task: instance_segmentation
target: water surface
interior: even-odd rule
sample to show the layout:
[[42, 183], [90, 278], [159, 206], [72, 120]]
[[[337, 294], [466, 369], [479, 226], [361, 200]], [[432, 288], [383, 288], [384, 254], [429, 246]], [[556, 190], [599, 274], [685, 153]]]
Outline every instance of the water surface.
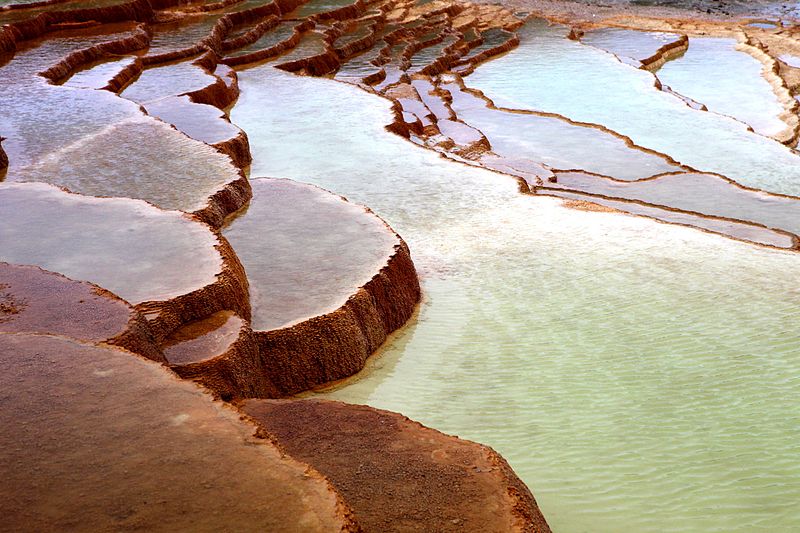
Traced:
[[733, 117], [751, 126], [756, 132], [766, 135], [774, 135], [785, 129], [786, 125], [777, 117], [784, 111], [770, 85], [762, 75], [763, 65], [752, 56], [736, 49], [736, 39], [691, 37], [687, 51], [682, 57], [666, 63], [657, 73], [661, 81], [679, 93], [706, 105], [710, 111]]
[[422, 278], [425, 299], [417, 320], [395, 337], [363, 379], [332, 394], [336, 398], [396, 410], [438, 429], [489, 444], [503, 454], [534, 492], [555, 531], [790, 531], [800, 527], [800, 481], [798, 403], [800, 293], [796, 282], [800, 259], [797, 254], [759, 248], [693, 230], [624, 215], [566, 210], [557, 199], [520, 196], [512, 179], [450, 162], [382, 130], [391, 119], [387, 103], [347, 85], [283, 73], [263, 67], [241, 72], [242, 95], [231, 119], [248, 132], [255, 156], [253, 172], [312, 182], [370, 206], [407, 240]]
[[800, 195], [800, 158], [790, 149], [773, 140], [747, 131], [744, 125], [730, 118], [692, 109], [676, 97], [655, 89], [652, 74], [621, 63], [608, 53], [565, 39], [566, 28], [533, 21], [520, 30], [521, 46], [498, 59], [485, 63], [466, 79], [467, 85], [482, 90], [500, 106], [558, 113], [574, 120], [601, 124], [632, 139], [637, 144], [669, 155], [682, 163], [700, 170], [723, 174], [745, 185], [785, 194]]

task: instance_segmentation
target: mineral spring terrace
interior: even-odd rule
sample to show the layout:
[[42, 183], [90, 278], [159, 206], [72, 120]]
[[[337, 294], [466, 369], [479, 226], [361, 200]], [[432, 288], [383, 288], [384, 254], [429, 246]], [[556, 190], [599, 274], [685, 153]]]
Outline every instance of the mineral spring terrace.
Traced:
[[800, 7], [794, 2], [475, 0], [0, 0], [0, 517], [0, 531], [207, 531], [664, 532], [797, 531], [800, 527], [800, 381], [800, 153]]

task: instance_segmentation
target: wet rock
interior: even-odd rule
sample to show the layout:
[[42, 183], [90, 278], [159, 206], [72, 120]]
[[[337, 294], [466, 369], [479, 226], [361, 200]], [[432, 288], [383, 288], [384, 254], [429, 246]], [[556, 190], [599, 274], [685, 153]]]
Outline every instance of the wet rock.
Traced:
[[217, 531], [224, 530], [298, 531], [360, 531], [347, 507], [322, 476], [307, 465], [285, 456], [271, 442], [253, 437], [255, 426], [241, 420], [238, 413], [213, 400], [194, 384], [178, 379], [161, 365], [113, 347], [92, 346], [61, 337], [0, 333], [0, 457], [0, 506], [4, 527], [15, 531], [80, 530], [104, 531], [121, 529]]
[[5, 151], [4, 151], [2, 147], [2, 143], [5, 139], [4, 137], [0, 137], [0, 178], [4, 175], [7, 169], [9, 164], [9, 160], [7, 155]]
[[242, 409], [259, 424], [278, 446], [293, 456], [312, 465], [327, 477], [352, 509], [359, 524], [367, 531], [505, 532], [510, 531], [549, 532], [549, 528], [529, 490], [516, 476], [502, 457], [490, 448], [429, 429], [399, 414], [364, 406], [317, 400], [248, 400]]
[[46, 271], [34, 266], [23, 266], [0, 263], [0, 333], [31, 333], [47, 335], [58, 335], [95, 343], [102, 342], [123, 347], [155, 361], [165, 361], [144, 318], [127, 303], [108, 291], [86, 282], [75, 281], [58, 274]]
[[407, 322], [420, 296], [419, 282], [407, 246], [385, 223], [368, 210], [318, 188], [286, 180], [254, 179], [254, 197], [248, 209], [226, 227], [223, 233], [234, 247], [248, 274], [253, 308], [252, 326], [269, 376], [283, 394], [295, 393], [326, 382], [350, 376], [362, 368], [367, 358], [383, 343], [387, 335]]

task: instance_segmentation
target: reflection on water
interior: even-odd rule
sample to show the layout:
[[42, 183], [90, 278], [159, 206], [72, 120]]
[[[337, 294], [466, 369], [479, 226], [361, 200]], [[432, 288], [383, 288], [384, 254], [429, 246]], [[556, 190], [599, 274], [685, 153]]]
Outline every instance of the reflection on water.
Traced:
[[799, 255], [758, 248], [688, 229], [623, 215], [565, 210], [556, 199], [519, 196], [514, 181], [490, 172], [457, 165], [383, 131], [390, 118], [388, 104], [353, 87], [325, 80], [297, 77], [262, 66], [239, 74], [243, 94], [231, 118], [248, 132], [255, 157], [253, 174], [284, 176], [321, 185], [371, 207], [407, 239], [422, 277], [425, 299], [417, 321], [394, 338], [364, 378], [332, 394], [336, 398], [397, 410], [438, 429], [489, 444], [502, 453], [531, 487], [555, 531], [718, 531], [791, 530], [800, 526], [799, 420], [793, 414], [798, 401], [800, 292], [796, 284]]

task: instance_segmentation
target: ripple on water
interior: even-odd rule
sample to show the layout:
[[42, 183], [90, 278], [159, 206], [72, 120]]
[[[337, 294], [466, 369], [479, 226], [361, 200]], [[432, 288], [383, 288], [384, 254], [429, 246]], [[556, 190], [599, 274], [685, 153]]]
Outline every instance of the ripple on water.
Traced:
[[796, 326], [800, 317], [797, 254], [758, 248], [684, 228], [617, 214], [564, 210], [555, 199], [519, 196], [514, 181], [489, 172], [455, 165], [382, 130], [391, 119], [387, 103], [347, 85], [285, 74], [263, 67], [241, 73], [242, 96], [231, 118], [248, 132], [255, 157], [254, 172], [307, 180], [369, 205], [407, 240], [422, 276], [425, 298], [417, 320], [391, 341], [363, 379], [333, 393], [334, 397], [396, 410], [439, 429], [488, 444], [504, 454], [533, 491], [555, 531], [791, 531], [800, 527], [799, 419], [794, 415], [800, 396], [800, 341]]

